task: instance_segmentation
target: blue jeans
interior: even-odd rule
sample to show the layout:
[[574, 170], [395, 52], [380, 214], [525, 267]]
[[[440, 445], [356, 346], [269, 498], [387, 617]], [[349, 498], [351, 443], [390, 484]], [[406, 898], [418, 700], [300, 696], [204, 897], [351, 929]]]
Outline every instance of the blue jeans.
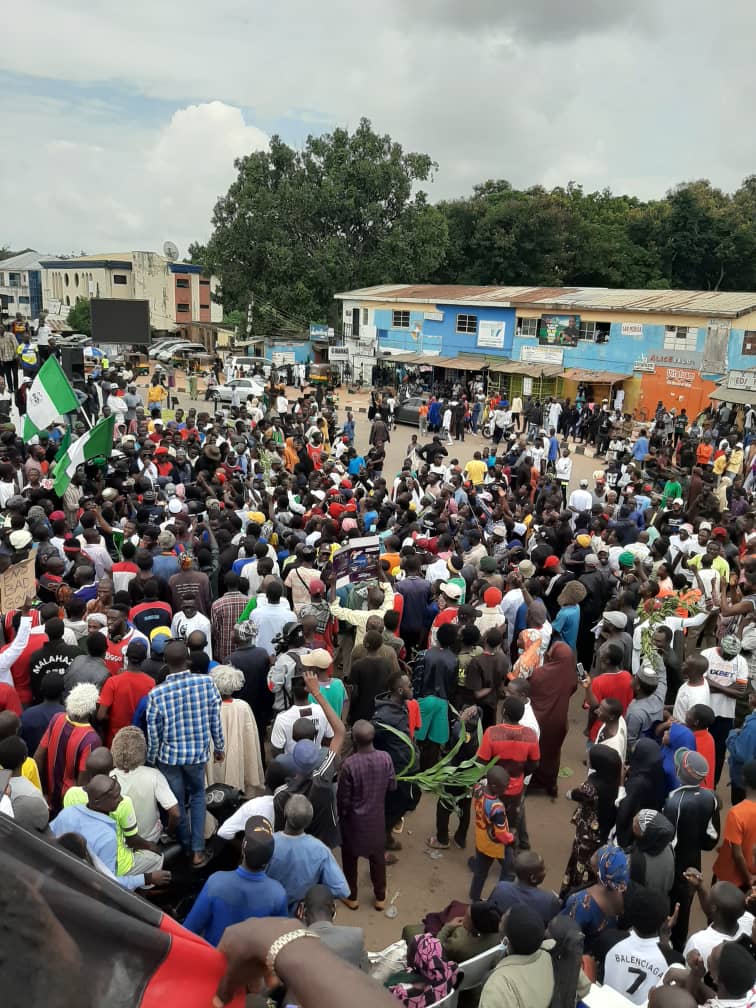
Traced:
[[[178, 839], [185, 851], [201, 852], [205, 849], [204, 827], [206, 808], [205, 783], [205, 763], [174, 765], [158, 762], [157, 767], [163, 774], [177, 799], [180, 815], [178, 830]], [[189, 818], [187, 814], [187, 804], [189, 809]]]

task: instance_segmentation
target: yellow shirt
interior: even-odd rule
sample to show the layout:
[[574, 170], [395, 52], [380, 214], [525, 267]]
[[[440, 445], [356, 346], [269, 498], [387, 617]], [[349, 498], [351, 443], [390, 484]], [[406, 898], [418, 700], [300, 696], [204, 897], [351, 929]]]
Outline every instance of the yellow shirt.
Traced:
[[[115, 811], [109, 814], [116, 824], [117, 855], [116, 860], [116, 874], [120, 876], [129, 873], [134, 863], [134, 852], [126, 843], [126, 837], [137, 835], [138, 829], [133, 803], [128, 796], [122, 796], [121, 800]], [[66, 793], [63, 799], [63, 807], [67, 808], [76, 805], [87, 805], [88, 797], [84, 788], [79, 786], [72, 786]]]
[[479, 485], [483, 483], [488, 469], [486, 463], [481, 460], [473, 459], [465, 464], [464, 473], [475, 486]]
[[[726, 585], [729, 583], [730, 571], [729, 563], [721, 556], [715, 556], [712, 562], [712, 568], [718, 572], [724, 580]], [[701, 562], [703, 554], [699, 554], [689, 559], [688, 564], [689, 568], [701, 569]]]
[[28, 780], [37, 788], [42, 792], [41, 782], [37, 765], [33, 758], [27, 757], [22, 766], [22, 775]]

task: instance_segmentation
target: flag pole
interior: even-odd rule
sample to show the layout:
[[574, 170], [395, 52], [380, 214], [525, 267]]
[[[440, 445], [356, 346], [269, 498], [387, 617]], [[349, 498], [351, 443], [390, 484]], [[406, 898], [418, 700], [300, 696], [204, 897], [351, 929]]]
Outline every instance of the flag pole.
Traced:
[[88, 425], [89, 430], [94, 426], [88, 414], [84, 409], [83, 406], [79, 406], [77, 412], [81, 414], [85, 420]]

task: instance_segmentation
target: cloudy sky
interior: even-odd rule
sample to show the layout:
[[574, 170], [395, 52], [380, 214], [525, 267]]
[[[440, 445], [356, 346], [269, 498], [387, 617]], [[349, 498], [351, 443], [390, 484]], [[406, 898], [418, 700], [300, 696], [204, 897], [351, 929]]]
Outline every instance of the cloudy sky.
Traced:
[[3, 94], [4, 151], [0, 163], [1, 244], [50, 252], [155, 249], [171, 238], [184, 252], [190, 240], [208, 238], [213, 203], [233, 179], [233, 157], [263, 147], [273, 132], [299, 147], [308, 134], [356, 124], [362, 115], [410, 149], [430, 153], [440, 166], [431, 190], [433, 198], [467, 194], [476, 181], [505, 177], [516, 185], [581, 183], [588, 190], [606, 187], [646, 197], [660, 195], [679, 180], [704, 177], [729, 190], [756, 169], [756, 140], [751, 125], [755, 78], [751, 48], [756, 22], [756, 4], [727, 0], [714, 8], [700, 0], [435, 0], [280, 0], [273, 4], [259, 0], [184, 0], [178, 7], [163, 0], [138, 0], [117, 4], [102, 0], [26, 0], [5, 19], [0, 78]]

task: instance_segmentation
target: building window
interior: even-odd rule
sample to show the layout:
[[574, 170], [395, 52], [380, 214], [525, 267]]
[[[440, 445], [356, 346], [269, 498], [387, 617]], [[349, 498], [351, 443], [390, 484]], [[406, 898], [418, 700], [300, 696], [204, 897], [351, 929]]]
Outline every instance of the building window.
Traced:
[[20, 304], [24, 304], [28, 305], [30, 302], [30, 298], [27, 296], [19, 296], [18, 299], [18, 303]]
[[64, 273], [64, 280], [65, 286], [69, 286], [69, 277], [68, 273]]
[[199, 305], [200, 309], [205, 310], [210, 310], [211, 306], [209, 302], [204, 304], [201, 300]]
[[127, 276], [124, 274], [113, 274], [113, 283], [117, 285], [127, 285]]
[[665, 326], [664, 347], [665, 350], [691, 351], [696, 351], [697, 343], [698, 331], [697, 327], [690, 327], [669, 325]]
[[476, 315], [464, 314], [458, 314], [456, 324], [456, 333], [477, 333], [478, 318]]
[[606, 322], [587, 322], [581, 320], [578, 339], [598, 343], [604, 343], [608, 341], [610, 327], [610, 323]]
[[8, 287], [19, 287], [21, 284], [21, 277], [20, 273], [16, 272], [9, 272], [8, 277]]
[[362, 325], [368, 325], [369, 314], [369, 310], [366, 308], [362, 308]]
[[0, 271], [0, 286], [5, 286], [4, 274]]
[[185, 303], [178, 303], [176, 307], [177, 307], [177, 312], [182, 313], [186, 313], [190, 311], [190, 305]]
[[517, 326], [519, 330], [519, 334], [524, 337], [536, 337], [538, 334], [538, 324], [539, 320], [535, 318], [518, 317], [517, 322]]
[[66, 294], [65, 301], [66, 305], [69, 306], [70, 306], [70, 297], [67, 295]]
[[177, 276], [176, 283], [176, 287], [181, 288], [190, 288], [190, 282], [188, 278], [178, 278]]
[[392, 311], [392, 328], [402, 328], [409, 329], [410, 325], [410, 311]]
[[74, 284], [77, 288], [79, 285], [79, 274], [75, 272], [74, 277]]

